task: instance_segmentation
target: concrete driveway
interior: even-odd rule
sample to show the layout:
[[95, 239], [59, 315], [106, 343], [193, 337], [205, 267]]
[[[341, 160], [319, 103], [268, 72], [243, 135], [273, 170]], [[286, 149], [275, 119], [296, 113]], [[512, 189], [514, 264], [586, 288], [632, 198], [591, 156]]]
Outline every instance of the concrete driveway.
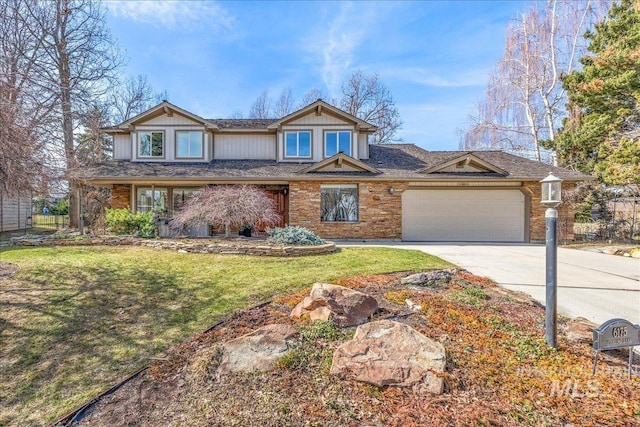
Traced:
[[[558, 248], [558, 313], [571, 317], [583, 317], [597, 324], [616, 317], [624, 318], [635, 324], [640, 323], [640, 259], [605, 254], [575, 249]], [[469, 271], [474, 274], [490, 278], [505, 288], [526, 293], [545, 305], [545, 245], [449, 244], [420, 244], [398, 243], [388, 245], [396, 248], [417, 249], [439, 257]]]

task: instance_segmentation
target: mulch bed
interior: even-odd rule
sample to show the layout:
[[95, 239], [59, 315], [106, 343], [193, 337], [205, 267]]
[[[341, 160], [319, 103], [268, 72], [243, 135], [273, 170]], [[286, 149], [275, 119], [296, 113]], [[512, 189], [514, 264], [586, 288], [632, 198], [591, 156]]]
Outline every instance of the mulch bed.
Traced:
[[[576, 425], [585, 426], [640, 426], [640, 380], [637, 376], [630, 380], [625, 377], [626, 353], [604, 354], [597, 376], [591, 375], [592, 351], [586, 340], [569, 340], [561, 333], [558, 351], [544, 345], [544, 310], [522, 295], [503, 290], [488, 280], [459, 270], [447, 285], [431, 288], [407, 287], [399, 282], [407, 273], [349, 278], [336, 283], [375, 296], [381, 305], [373, 320], [392, 319], [404, 322], [445, 346], [447, 357], [444, 394], [437, 396], [417, 396], [409, 389], [373, 386], [349, 381], [339, 381], [328, 374], [330, 359], [325, 358], [343, 341], [319, 340], [306, 350], [312, 356], [302, 365], [278, 367], [268, 372], [219, 376], [216, 367], [216, 344], [242, 335], [270, 323], [287, 323], [303, 329], [306, 323], [289, 319], [291, 308], [308, 294], [308, 290], [281, 297], [268, 304], [235, 313], [218, 326], [170, 349], [141, 374], [93, 405], [74, 426], [153, 426], [157, 425], [232, 426], [518, 426]], [[407, 306], [406, 299], [422, 306], [416, 313]], [[560, 319], [561, 332], [566, 325], [566, 319]]]

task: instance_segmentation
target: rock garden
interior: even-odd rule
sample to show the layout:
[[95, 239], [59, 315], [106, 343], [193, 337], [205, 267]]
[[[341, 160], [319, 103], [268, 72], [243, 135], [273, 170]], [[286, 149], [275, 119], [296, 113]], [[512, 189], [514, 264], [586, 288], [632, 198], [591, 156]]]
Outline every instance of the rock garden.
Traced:
[[63, 421], [65, 425], [100, 426], [124, 425], [259, 426], [384, 426], [502, 425], [637, 425], [640, 420], [639, 378], [625, 379], [626, 353], [605, 355], [597, 375], [591, 375], [591, 324], [561, 318], [560, 347], [557, 351], [544, 345], [543, 310], [526, 296], [506, 291], [483, 279], [458, 270], [441, 270], [417, 274], [399, 273], [341, 279], [336, 284], [317, 283], [311, 288], [238, 312], [190, 340], [170, 349], [145, 369]]

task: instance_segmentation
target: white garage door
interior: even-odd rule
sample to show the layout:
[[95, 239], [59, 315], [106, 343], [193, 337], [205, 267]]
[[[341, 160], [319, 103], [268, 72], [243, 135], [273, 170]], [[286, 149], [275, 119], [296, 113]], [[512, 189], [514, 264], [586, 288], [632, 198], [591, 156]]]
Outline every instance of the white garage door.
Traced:
[[525, 196], [520, 190], [460, 190], [454, 189], [430, 190], [405, 190], [402, 195], [402, 238], [406, 241], [454, 241], [521, 242], [525, 241]]

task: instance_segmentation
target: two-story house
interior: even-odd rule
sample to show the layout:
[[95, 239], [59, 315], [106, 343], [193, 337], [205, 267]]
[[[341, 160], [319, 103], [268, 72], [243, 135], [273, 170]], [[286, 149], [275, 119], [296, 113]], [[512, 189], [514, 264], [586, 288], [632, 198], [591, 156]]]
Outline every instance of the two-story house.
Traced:
[[[205, 119], [165, 101], [145, 112], [105, 131], [114, 137], [113, 160], [82, 170], [79, 175], [90, 185], [111, 187], [112, 207], [141, 211], [155, 210], [162, 219], [169, 220], [195, 190], [207, 185], [257, 184], [274, 199], [282, 217], [282, 223], [307, 227], [322, 237], [337, 239], [400, 239], [410, 241], [472, 241], [525, 242], [545, 239], [544, 206], [540, 204], [540, 181], [551, 172], [565, 180], [565, 189], [588, 176], [497, 151], [462, 152], [458, 151], [437, 152], [427, 151], [412, 144], [369, 145], [368, 138], [377, 128], [321, 100], [316, 101], [284, 117], [270, 120], [236, 119]], [[568, 239], [572, 236], [572, 215], [567, 206], [561, 206], [560, 214]], [[207, 227], [198, 231], [201, 236], [212, 231]]]

